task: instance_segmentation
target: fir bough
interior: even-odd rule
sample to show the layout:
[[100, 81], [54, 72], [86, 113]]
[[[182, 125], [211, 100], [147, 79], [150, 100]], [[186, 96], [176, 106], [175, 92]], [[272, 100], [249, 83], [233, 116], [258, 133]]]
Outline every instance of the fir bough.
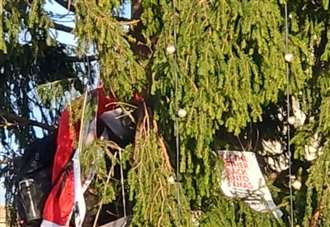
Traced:
[[158, 133], [156, 124], [150, 117], [146, 111], [145, 115], [138, 126], [134, 145], [131, 156], [131, 168], [128, 173], [128, 181], [130, 194], [130, 198], [134, 203], [132, 225], [137, 226], [191, 226], [191, 218], [189, 205], [179, 182], [175, 182], [175, 174], [171, 166], [165, 145]]
[[219, 195], [218, 197], [214, 197], [208, 201], [208, 205], [205, 203], [204, 212], [199, 221], [201, 227], [226, 226], [238, 227], [253, 226], [257, 227], [262, 226], [271, 226], [276, 227], [285, 226], [283, 222], [275, 219], [270, 213], [257, 213], [250, 208], [245, 204], [240, 201], [237, 201], [223, 198]]
[[146, 79], [144, 76], [143, 65], [134, 55], [130, 47], [128, 40], [130, 36], [125, 31], [123, 24], [115, 20], [113, 13], [117, 10], [121, 2], [122, 1], [97, 1], [81, 0], [75, 2], [76, 14], [76, 22], [77, 24], [75, 32], [78, 38], [78, 43], [81, 53], [85, 53], [90, 47], [90, 45], [95, 45], [97, 53], [99, 57], [101, 69], [101, 78], [106, 88], [111, 90], [119, 97], [123, 100], [129, 101], [135, 91], [141, 91]]

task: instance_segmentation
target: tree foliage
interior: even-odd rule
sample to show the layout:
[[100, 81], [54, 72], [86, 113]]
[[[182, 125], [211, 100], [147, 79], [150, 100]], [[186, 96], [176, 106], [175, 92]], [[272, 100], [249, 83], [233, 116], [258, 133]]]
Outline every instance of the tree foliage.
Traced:
[[[327, 226], [330, 222], [329, 207], [329, 162], [330, 96], [329, 89], [330, 23], [329, 1], [246, 0], [242, 1], [166, 0], [133, 0], [127, 4], [132, 4], [132, 20], [121, 18], [122, 1], [116, 0], [75, 0], [70, 8], [75, 14], [75, 26], [74, 31], [78, 44], [77, 48], [67, 47], [51, 36], [50, 28], [56, 28], [56, 24], [44, 9], [45, 1], [1, 0], [0, 5], [0, 32], [1, 68], [0, 99], [3, 104], [0, 108], [1, 123], [7, 127], [0, 128], [0, 133], [7, 155], [11, 156], [9, 138], [14, 138], [18, 146], [25, 146], [27, 138], [35, 138], [35, 128], [28, 125], [8, 124], [8, 113], [32, 119], [34, 109], [40, 107], [43, 123], [53, 124], [59, 111], [65, 103], [65, 92], [82, 91], [81, 81], [88, 66], [80, 62], [93, 48], [99, 65], [101, 79], [107, 91], [125, 102], [129, 102], [135, 92], [140, 92], [151, 110], [150, 119], [137, 129], [135, 142], [125, 150], [126, 169], [128, 173], [126, 183], [133, 205], [133, 223], [140, 226], [191, 226], [191, 211], [200, 210], [199, 225], [212, 226], [221, 223], [225, 226], [283, 226], [289, 223], [289, 194], [287, 182], [290, 177], [286, 171], [274, 174], [259, 140], [270, 139], [282, 142], [282, 147], [287, 147], [285, 133], [290, 126], [293, 173], [303, 186], [294, 192], [294, 223], [303, 226]], [[221, 161], [214, 150], [234, 147], [240, 138], [244, 140], [242, 145], [251, 143], [256, 145], [251, 149], [259, 155], [262, 167], [272, 189], [274, 199], [285, 214], [282, 221], [275, 220], [271, 215], [256, 213], [240, 202], [224, 198], [220, 191]], [[180, 135], [180, 160], [176, 162], [176, 133]], [[96, 184], [105, 186], [106, 180], [105, 163], [99, 170], [103, 177]], [[288, 41], [285, 35], [285, 3], [288, 7]], [[296, 124], [290, 124], [278, 118], [279, 114], [294, 118]], [[179, 175], [175, 186], [168, 183], [168, 178], [175, 177], [177, 163]], [[186, 118], [178, 118], [177, 113], [180, 107], [188, 112]], [[286, 52], [293, 53], [293, 62], [287, 63], [284, 57]], [[30, 40], [23, 44], [21, 37], [24, 32], [30, 36]], [[305, 119], [299, 124], [297, 114], [301, 110]], [[252, 138], [256, 131], [263, 133], [258, 139]], [[313, 151], [316, 157], [312, 160], [306, 156]], [[88, 156], [98, 164], [99, 156]], [[114, 190], [115, 186], [108, 192], [114, 200]], [[179, 188], [179, 197], [175, 197], [175, 188]], [[285, 110], [288, 103], [291, 108], [290, 114]], [[103, 146], [94, 144], [93, 149], [97, 150]], [[96, 74], [92, 73], [89, 80], [95, 80]], [[56, 1], [64, 5], [71, 1]], [[177, 207], [183, 208], [178, 215]], [[285, 77], [288, 68], [289, 80]], [[221, 134], [230, 135], [224, 139]], [[290, 102], [285, 98], [288, 93]], [[173, 46], [176, 51], [169, 51]]]

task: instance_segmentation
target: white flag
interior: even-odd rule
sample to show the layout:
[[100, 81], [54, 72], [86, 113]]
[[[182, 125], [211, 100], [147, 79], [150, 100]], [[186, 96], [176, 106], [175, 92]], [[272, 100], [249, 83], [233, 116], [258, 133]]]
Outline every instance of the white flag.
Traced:
[[225, 195], [232, 198], [234, 197], [243, 199], [251, 208], [257, 211], [264, 212], [271, 211], [278, 220], [283, 215], [280, 209], [276, 207], [274, 203], [270, 192], [267, 186], [259, 166], [256, 158], [255, 153], [251, 152], [233, 151], [220, 151], [220, 154], [223, 159], [224, 163], [224, 170], [222, 174], [221, 187], [222, 190]]
[[84, 193], [82, 188], [81, 179], [81, 170], [80, 166], [79, 153], [81, 152], [76, 151], [73, 158], [73, 162], [74, 180], [74, 208], [73, 213], [74, 211], [75, 226], [77, 227], [81, 227], [83, 223], [85, 217], [86, 211], [86, 206], [84, 198]]

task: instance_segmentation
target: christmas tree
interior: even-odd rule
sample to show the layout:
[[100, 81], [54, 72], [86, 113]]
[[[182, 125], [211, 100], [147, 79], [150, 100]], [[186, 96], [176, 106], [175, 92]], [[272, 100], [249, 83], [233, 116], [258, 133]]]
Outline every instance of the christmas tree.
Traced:
[[[55, 130], [60, 111], [68, 104], [72, 105], [72, 122], [81, 118], [82, 98], [69, 102], [67, 96], [78, 96], [86, 92], [86, 80], [90, 85], [102, 81], [105, 92], [120, 100], [120, 107], [131, 112], [132, 99], [137, 93], [144, 100], [143, 113], [137, 123], [134, 142], [122, 149], [110, 147], [114, 152], [108, 155], [109, 144], [99, 139], [81, 151], [82, 174], [88, 173], [92, 163], [96, 170], [96, 177], [91, 186], [96, 196], [96, 204], [120, 203], [119, 196], [124, 190], [129, 200], [133, 226], [330, 226], [329, 184], [330, 150], [329, 138], [330, 126], [330, 77], [329, 70], [330, 42], [330, 21], [329, 0], [303, 1], [275, 1], [175, 0], [171, 1], [137, 0], [128, 1], [112, 0], [53, 0], [51, 5], [67, 9], [67, 15], [58, 15], [44, 6], [51, 4], [44, 0], [0, 0], [0, 79], [0, 122], [2, 174], [5, 178], [10, 225], [15, 226], [15, 213], [11, 170], [13, 157], [21, 155], [20, 150], [41, 134], [47, 135]], [[274, 201], [284, 214], [279, 220], [270, 212], [256, 212], [241, 200], [226, 197], [220, 189], [223, 161], [218, 154], [219, 150], [251, 151], [255, 153]], [[123, 185], [110, 177], [104, 156], [111, 156], [109, 160], [122, 166], [126, 175]], [[56, 30], [74, 34], [77, 46], [66, 45], [57, 40]], [[58, 21], [67, 16], [74, 17], [74, 27], [69, 27]], [[123, 11], [127, 11], [128, 5], [131, 12], [131, 17], [123, 17]], [[99, 205], [89, 211], [98, 217]]]

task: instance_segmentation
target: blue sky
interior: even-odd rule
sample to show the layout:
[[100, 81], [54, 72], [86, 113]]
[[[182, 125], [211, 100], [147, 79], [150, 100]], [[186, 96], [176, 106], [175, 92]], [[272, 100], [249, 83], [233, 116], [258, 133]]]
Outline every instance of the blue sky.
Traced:
[[[70, 14], [70, 12], [66, 9], [59, 5], [54, 1], [48, 2], [50, 1], [48, 1], [45, 6], [45, 10], [46, 10], [53, 13], [53, 14], [64, 15], [63, 18], [56, 18], [56, 22], [70, 27], [74, 27], [74, 15]], [[75, 44], [74, 36], [75, 35], [60, 31], [55, 31], [53, 28], [52, 31], [53, 32], [57, 35], [57, 38], [60, 42], [73, 45]]]

